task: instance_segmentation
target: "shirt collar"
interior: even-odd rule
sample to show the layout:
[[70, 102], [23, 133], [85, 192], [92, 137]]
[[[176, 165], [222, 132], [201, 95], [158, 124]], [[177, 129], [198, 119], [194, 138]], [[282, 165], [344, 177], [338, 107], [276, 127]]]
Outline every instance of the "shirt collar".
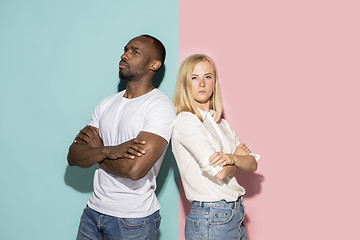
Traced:
[[203, 110], [199, 108], [198, 109], [203, 119], [204, 120], [205, 120], [207, 116], [211, 116], [213, 118], [215, 117], [216, 113], [217, 112], [211, 109], [210, 110], [209, 112]]

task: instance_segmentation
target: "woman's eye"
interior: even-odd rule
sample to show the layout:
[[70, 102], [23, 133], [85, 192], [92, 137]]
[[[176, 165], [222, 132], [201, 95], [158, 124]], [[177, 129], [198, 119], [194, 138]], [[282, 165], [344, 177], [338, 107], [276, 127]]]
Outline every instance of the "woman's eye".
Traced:
[[192, 80], [196, 80], [197, 78], [198, 77], [194, 76], [193, 75]]

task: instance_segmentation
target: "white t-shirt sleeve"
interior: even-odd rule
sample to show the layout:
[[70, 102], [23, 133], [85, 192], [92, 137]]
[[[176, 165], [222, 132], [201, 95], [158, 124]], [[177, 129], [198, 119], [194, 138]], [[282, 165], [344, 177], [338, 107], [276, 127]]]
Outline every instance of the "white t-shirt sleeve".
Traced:
[[[209, 175], [213, 177], [218, 173], [222, 171], [222, 167], [218, 166], [215, 167], [210, 165], [209, 160], [210, 156], [216, 151], [209, 140], [204, 130], [201, 122], [195, 114], [184, 112], [179, 114], [174, 126], [173, 135], [174, 140], [177, 141], [186, 149], [199, 165], [200, 169], [205, 172]], [[174, 148], [173, 151], [177, 151]]]
[[106, 108], [116, 97], [116, 95], [111, 95], [102, 100], [95, 108], [94, 112], [93, 112], [91, 120], [88, 125], [98, 128], [99, 128], [99, 125], [101, 117]]
[[164, 98], [160, 99], [156, 99], [156, 101], [152, 102], [151, 106], [149, 106], [148, 112], [146, 115], [142, 131], [150, 132], [160, 136], [164, 138], [168, 142], [170, 141], [173, 126], [176, 116], [176, 112], [174, 107], [172, 103], [167, 99]]

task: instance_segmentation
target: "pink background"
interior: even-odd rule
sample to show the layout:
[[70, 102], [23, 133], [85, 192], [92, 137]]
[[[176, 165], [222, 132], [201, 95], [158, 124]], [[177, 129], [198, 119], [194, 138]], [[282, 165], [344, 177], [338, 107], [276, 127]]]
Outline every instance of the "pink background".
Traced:
[[[180, 0], [180, 61], [192, 53], [206, 53], [214, 59], [218, 67], [224, 100], [226, 117], [240, 138], [245, 143], [255, 152], [261, 154], [262, 158], [258, 171], [254, 173], [239, 174], [238, 179], [247, 189], [245, 200], [247, 214], [246, 225], [250, 240], [287, 239], [359, 239], [360, 196], [358, 190], [360, 164], [358, 150], [360, 130], [359, 98], [360, 80], [360, 5], [358, 1], [322, 1], [318, 0], [306, 1], [238, 1]], [[181, 194], [180, 205], [180, 239], [184, 239], [183, 232], [187, 201]]]

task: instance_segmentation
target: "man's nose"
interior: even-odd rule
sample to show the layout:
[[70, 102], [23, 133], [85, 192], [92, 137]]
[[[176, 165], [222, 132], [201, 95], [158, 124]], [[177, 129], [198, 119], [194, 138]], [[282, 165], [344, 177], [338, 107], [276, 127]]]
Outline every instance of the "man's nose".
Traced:
[[125, 52], [121, 55], [121, 59], [124, 60], [128, 60], [128, 56], [127, 52]]

